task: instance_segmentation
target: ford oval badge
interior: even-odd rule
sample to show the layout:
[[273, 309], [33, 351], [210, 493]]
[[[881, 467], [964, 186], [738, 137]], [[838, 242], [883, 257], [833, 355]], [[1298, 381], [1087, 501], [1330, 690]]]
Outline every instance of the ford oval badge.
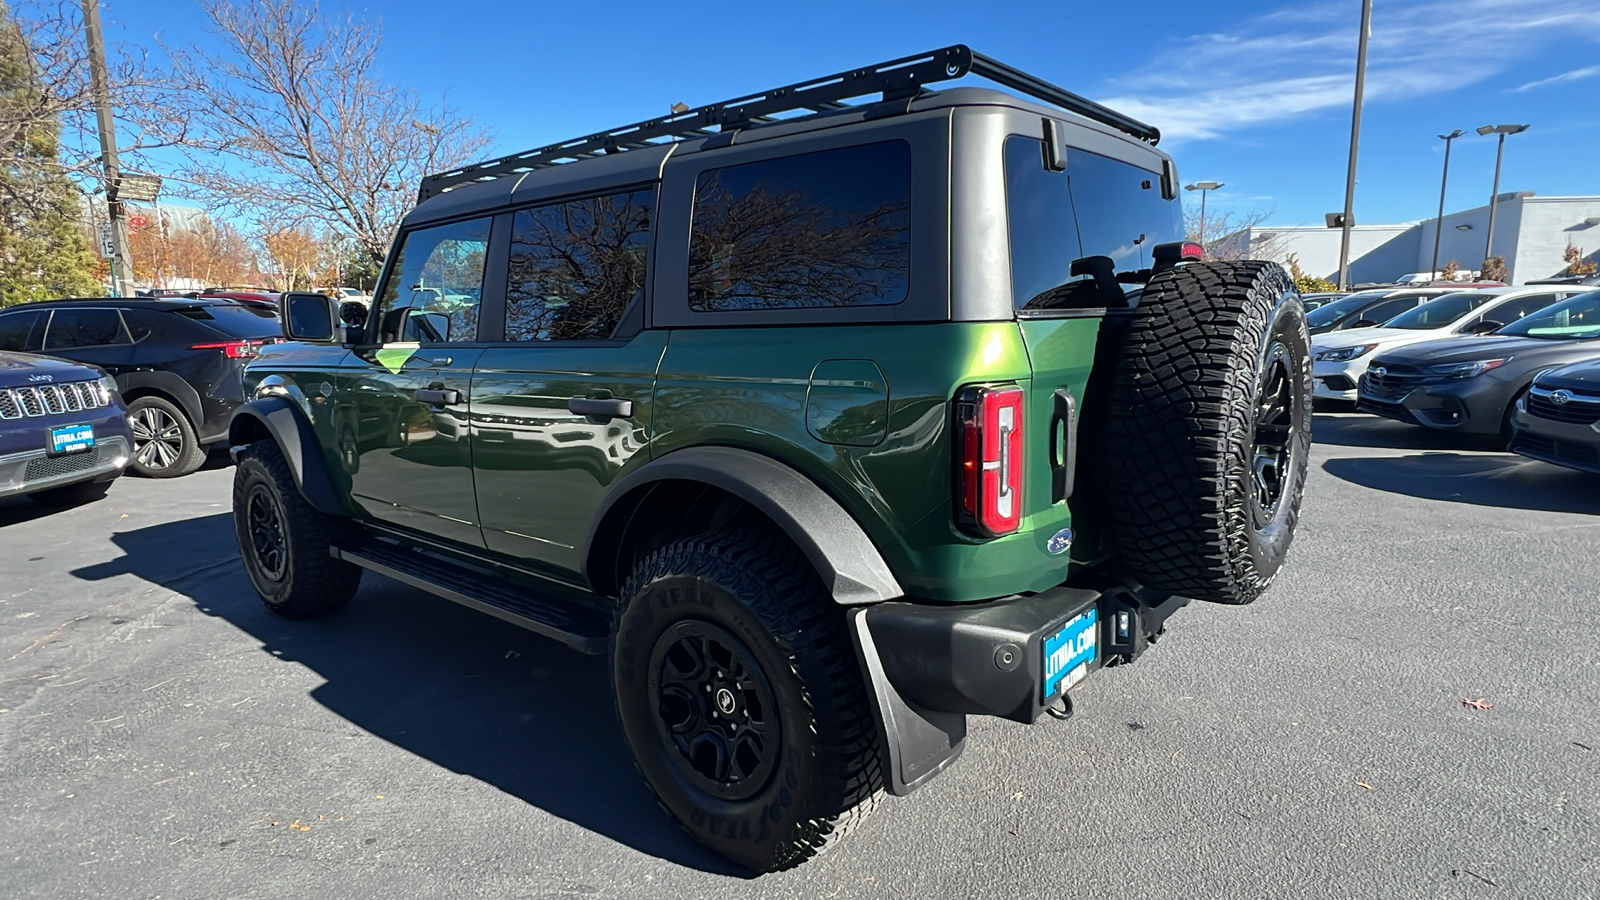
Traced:
[[1047, 543], [1047, 549], [1050, 554], [1057, 555], [1067, 551], [1071, 546], [1073, 534], [1071, 529], [1063, 529], [1050, 537]]

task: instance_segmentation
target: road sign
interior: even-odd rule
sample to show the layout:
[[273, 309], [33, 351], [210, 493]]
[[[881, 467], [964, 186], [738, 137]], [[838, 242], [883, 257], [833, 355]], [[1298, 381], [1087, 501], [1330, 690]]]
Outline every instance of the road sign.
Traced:
[[118, 192], [118, 198], [125, 201], [148, 202], [155, 202], [161, 189], [162, 179], [157, 175], [124, 171], [120, 176]]
[[109, 259], [115, 256], [115, 247], [112, 226], [108, 224], [98, 224], [96, 228], [96, 238], [100, 257]]

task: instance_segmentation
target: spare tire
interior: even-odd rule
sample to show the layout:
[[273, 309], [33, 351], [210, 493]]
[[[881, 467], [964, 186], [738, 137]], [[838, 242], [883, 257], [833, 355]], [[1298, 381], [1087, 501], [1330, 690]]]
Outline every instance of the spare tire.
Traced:
[[1303, 306], [1290, 278], [1278, 265], [1265, 262], [1211, 262], [1179, 266], [1153, 276], [1134, 312], [1110, 386], [1099, 452], [1111, 536], [1126, 573], [1150, 588], [1195, 599], [1232, 604], [1251, 603], [1266, 590], [1285, 560], [1299, 514], [1309, 455], [1312, 389], [1309, 341]]

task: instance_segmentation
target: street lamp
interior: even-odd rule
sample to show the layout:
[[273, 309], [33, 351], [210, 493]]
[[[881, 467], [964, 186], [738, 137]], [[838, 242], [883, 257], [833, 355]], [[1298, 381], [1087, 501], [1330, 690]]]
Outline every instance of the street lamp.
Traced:
[[1203, 181], [1185, 185], [1185, 190], [1192, 191], [1199, 190], [1202, 194], [1202, 207], [1200, 215], [1198, 233], [1196, 237], [1203, 245], [1206, 241], [1205, 222], [1205, 215], [1207, 192], [1219, 189], [1225, 184], [1213, 181]]
[[1437, 278], [1438, 268], [1438, 261], [1442, 229], [1449, 160], [1450, 156], [1451, 142], [1463, 134], [1463, 130], [1457, 129], [1447, 135], [1437, 136], [1446, 142], [1439, 209], [1435, 225], [1435, 241], [1429, 279]]
[[1486, 125], [1475, 129], [1481, 135], [1498, 134], [1497, 158], [1491, 200], [1485, 255], [1485, 261], [1492, 257], [1492, 245], [1495, 227], [1498, 191], [1503, 155], [1504, 142], [1507, 135], [1520, 133], [1532, 126], [1525, 124], [1502, 124], [1500, 125]]

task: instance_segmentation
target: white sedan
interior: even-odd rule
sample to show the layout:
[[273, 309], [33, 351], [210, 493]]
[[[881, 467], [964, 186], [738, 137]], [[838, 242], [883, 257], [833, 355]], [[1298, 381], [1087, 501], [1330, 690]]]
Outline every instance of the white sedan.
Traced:
[[1544, 286], [1476, 289], [1446, 294], [1412, 309], [1376, 327], [1348, 329], [1312, 337], [1314, 398], [1355, 403], [1358, 384], [1376, 351], [1443, 338], [1488, 333], [1582, 290]]

